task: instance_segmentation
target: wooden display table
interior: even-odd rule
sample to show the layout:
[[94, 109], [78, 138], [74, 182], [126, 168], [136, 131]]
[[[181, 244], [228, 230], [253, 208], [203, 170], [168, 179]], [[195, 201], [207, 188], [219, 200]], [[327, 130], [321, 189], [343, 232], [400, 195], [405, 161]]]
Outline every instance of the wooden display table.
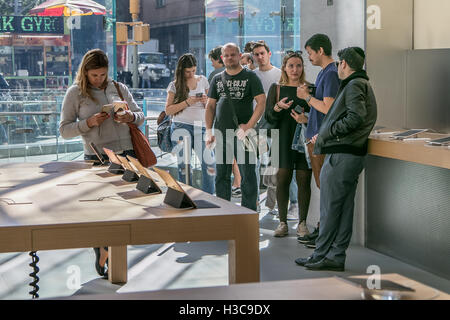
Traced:
[[[192, 199], [202, 199], [217, 204], [221, 208], [207, 209], [175, 209], [163, 203], [165, 194], [147, 195], [135, 189], [137, 183], [128, 183], [122, 180], [120, 175], [113, 175], [106, 172], [107, 167], [93, 167], [83, 162], [54, 162], [50, 163], [35, 163], [5, 164], [0, 166], [0, 252], [34, 251], [43, 250], [109, 246], [109, 280], [113, 283], [125, 283], [127, 279], [127, 245], [135, 245], [174, 242], [229, 240], [229, 283], [259, 282], [259, 222], [257, 213], [185, 185], [182, 185]], [[161, 189], [165, 190], [162, 180], [155, 174]]]
[[[152, 300], [358, 300], [362, 299], [362, 290], [336, 277], [282, 281], [239, 284], [225, 286], [198, 288], [168, 290], [111, 294], [71, 296], [67, 299], [84, 300], [92, 300], [131, 299], [135, 300], [139, 299]], [[434, 299], [439, 300], [449, 300], [450, 296], [447, 294], [408, 278], [397, 274], [385, 274], [380, 277], [386, 280], [390, 280], [404, 286], [414, 289], [416, 292], [405, 292], [401, 299], [414, 300]], [[358, 278], [367, 278], [368, 274], [363, 276], [355, 276]]]
[[[450, 169], [450, 150], [448, 146], [428, 146], [424, 140], [413, 141], [409, 140], [405, 141], [399, 140], [393, 140], [389, 138], [389, 134], [383, 134], [383, 132], [391, 132], [395, 130], [384, 129], [382, 129], [380, 134], [371, 134], [369, 138], [368, 153], [371, 155], [413, 162], [422, 164]], [[417, 138], [425, 138], [436, 139], [444, 137], [449, 135], [425, 132], [418, 134]], [[396, 130], [397, 131], [405, 131], [403, 130]]]

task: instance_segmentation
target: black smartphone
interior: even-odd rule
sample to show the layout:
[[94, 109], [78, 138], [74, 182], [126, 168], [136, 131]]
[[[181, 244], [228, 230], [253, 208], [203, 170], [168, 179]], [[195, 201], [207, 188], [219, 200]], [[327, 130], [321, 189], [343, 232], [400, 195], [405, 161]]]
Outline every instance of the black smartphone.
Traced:
[[294, 111], [300, 114], [304, 112], [303, 108], [299, 105], [297, 105], [294, 107]]
[[203, 95], [203, 93], [196, 93], [196, 97], [200, 97], [200, 99]]
[[310, 93], [314, 98], [316, 91], [316, 86], [313, 84], [309, 84], [308, 87]]

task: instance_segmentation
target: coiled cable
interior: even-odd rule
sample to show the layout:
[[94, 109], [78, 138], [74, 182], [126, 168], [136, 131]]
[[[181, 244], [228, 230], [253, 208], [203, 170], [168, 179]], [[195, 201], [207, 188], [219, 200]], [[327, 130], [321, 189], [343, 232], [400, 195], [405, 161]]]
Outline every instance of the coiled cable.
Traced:
[[40, 287], [36, 284], [39, 282], [39, 278], [37, 274], [40, 270], [37, 264], [39, 261], [39, 259], [36, 253], [36, 251], [32, 251], [28, 254], [32, 257], [32, 262], [28, 265], [33, 268], [33, 272], [28, 275], [33, 278], [33, 280], [29, 285], [34, 288], [28, 294], [32, 295], [32, 299], [40, 298], [39, 297], [38, 292]]

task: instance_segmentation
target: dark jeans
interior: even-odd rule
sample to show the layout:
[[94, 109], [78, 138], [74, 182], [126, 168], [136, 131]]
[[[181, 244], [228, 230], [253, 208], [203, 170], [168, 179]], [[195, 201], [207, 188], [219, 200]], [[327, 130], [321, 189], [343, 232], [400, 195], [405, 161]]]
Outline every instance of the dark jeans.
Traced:
[[[231, 199], [231, 190], [232, 182], [231, 178], [233, 159], [235, 154], [237, 160], [240, 173], [242, 177], [241, 186], [242, 198], [241, 205], [255, 211], [257, 210], [257, 198], [258, 192], [257, 188], [256, 165], [253, 154], [251, 154], [243, 149], [243, 143], [234, 138], [233, 146], [229, 144], [227, 149], [226, 143], [218, 143], [216, 149], [216, 176], [215, 181], [216, 195], [221, 198], [230, 201]], [[245, 159], [242, 157], [237, 155], [245, 155]], [[253, 158], [251, 164], [250, 162], [251, 158]]]
[[338, 153], [336, 154], [326, 154], [320, 176], [320, 224], [319, 235], [316, 241], [316, 247], [313, 256], [319, 259], [324, 257], [341, 263], [345, 263], [346, 256], [345, 252], [350, 243], [352, 232], [354, 204], [354, 199], [358, 182], [358, 178], [364, 167], [366, 157], [349, 154]]

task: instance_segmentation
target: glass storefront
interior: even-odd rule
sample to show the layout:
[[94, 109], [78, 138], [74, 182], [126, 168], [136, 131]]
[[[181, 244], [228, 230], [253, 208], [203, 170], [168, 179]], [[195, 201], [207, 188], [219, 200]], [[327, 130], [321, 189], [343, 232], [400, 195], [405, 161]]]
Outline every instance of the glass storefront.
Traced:
[[80, 137], [68, 140], [60, 139], [58, 128], [62, 100], [68, 87], [73, 83], [79, 65], [84, 54], [90, 49], [99, 48], [106, 52], [110, 61], [109, 77], [116, 78], [115, 13], [115, 0], [96, 0], [94, 13], [88, 8], [77, 7], [82, 11], [75, 12], [67, 7], [60, 1], [37, 1], [35, 6], [23, 7], [17, 2], [11, 1], [11, 7], [15, 10], [4, 10], [0, 16], [0, 73], [9, 85], [9, 88], [0, 87], [0, 160], [15, 161], [37, 159], [42, 156], [52, 160], [64, 159], [64, 154], [83, 151]]
[[[243, 48], [248, 41], [264, 40], [269, 46], [272, 52], [272, 64], [280, 68], [281, 63], [282, 53], [287, 50], [300, 50], [300, 0], [278, 0], [274, 1], [246, 0], [206, 0], [205, 4], [206, 36], [206, 54], [215, 47], [229, 42], [233, 42]], [[212, 71], [212, 66], [207, 62], [207, 75]]]
[[[103, 14], [79, 15], [67, 15], [68, 11], [44, 11], [31, 15], [24, 11], [19, 15], [0, 16], [0, 72], [9, 83], [12, 89], [21, 89], [56, 88], [65, 89], [73, 82], [78, 66], [85, 52], [94, 48], [99, 48], [106, 51], [111, 61], [115, 61], [114, 28], [115, 14], [115, 0], [97, 0], [98, 5], [106, 7]], [[110, 75], [115, 76], [115, 63], [111, 63]]]

